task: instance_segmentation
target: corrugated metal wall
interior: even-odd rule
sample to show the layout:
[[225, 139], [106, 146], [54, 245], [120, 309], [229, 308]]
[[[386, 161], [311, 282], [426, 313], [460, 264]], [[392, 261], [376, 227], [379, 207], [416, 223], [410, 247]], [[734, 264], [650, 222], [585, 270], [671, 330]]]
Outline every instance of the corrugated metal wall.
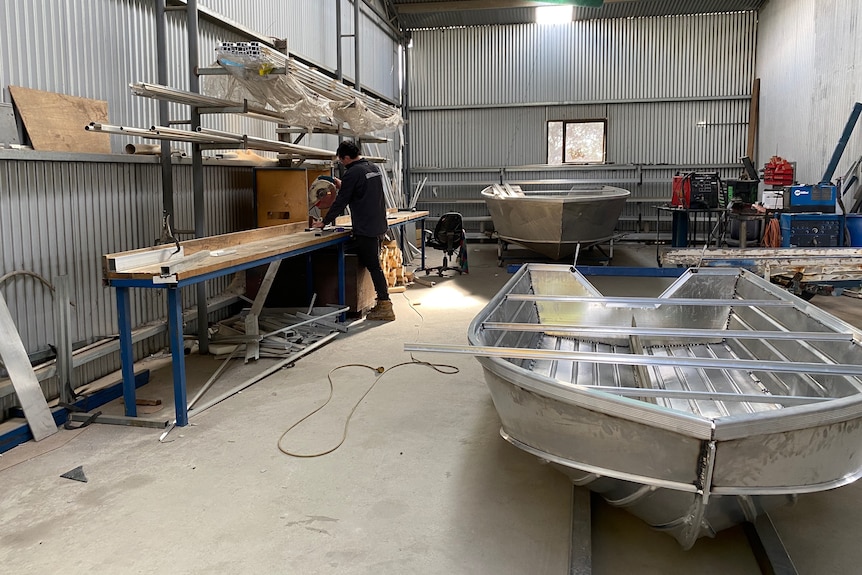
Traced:
[[481, 106], [497, 104], [615, 102], [631, 100], [694, 99], [749, 95], [753, 76], [756, 22], [754, 13], [723, 14], [586, 21], [549, 26], [533, 24], [415, 31], [413, 37], [410, 76], [414, 108], [432, 107]]
[[[88, 344], [116, 333], [117, 321], [114, 289], [102, 285], [101, 255], [153, 245], [161, 227], [161, 167], [152, 157], [100, 162], [16, 159], [16, 153], [4, 151], [0, 154], [0, 244], [2, 248], [0, 275], [16, 270], [34, 272], [51, 282], [59, 275], [70, 276], [74, 303], [72, 336], [74, 342]], [[251, 167], [208, 166], [204, 168], [208, 225], [213, 235], [254, 227]], [[0, 292], [9, 306], [25, 347], [32, 353], [56, 344], [53, 298], [41, 284], [30, 277], [17, 276], [0, 286]], [[132, 290], [132, 320], [134, 326], [164, 318], [166, 313], [164, 294], [156, 290]], [[190, 228], [193, 216], [191, 166], [187, 163], [175, 166], [177, 228]], [[118, 356], [114, 354], [79, 369], [76, 375], [80, 384], [120, 368]], [[136, 345], [138, 356], [150, 353], [166, 345], [163, 338], [155, 338]], [[212, 295], [222, 292], [228, 279], [208, 281], [208, 292]], [[185, 307], [192, 306], [194, 289], [183, 292]]]
[[[862, 20], [862, 5], [854, 0], [834, 0], [827, 2], [806, 2], [802, 0], [765, 3], [760, 16], [757, 74], [762, 80], [759, 145], [760, 159], [765, 162], [774, 154], [797, 163], [797, 180], [801, 183], [815, 183], [819, 182], [835, 148], [855, 102], [862, 101], [862, 79], [858, 66], [862, 59], [862, 40], [858, 33], [858, 26]], [[862, 155], [862, 126], [857, 126], [835, 174], [841, 177], [853, 162]]]
[[[12, 102], [6, 87], [13, 85], [108, 101], [110, 123], [146, 128], [158, 122], [157, 102], [132, 95], [127, 86], [133, 82], [156, 82], [157, 74], [154, 2], [139, 0], [4, 0], [0, 5], [0, 82], [4, 102]], [[287, 39], [289, 49], [331, 70], [336, 69], [335, 1], [294, 0], [288, 9], [280, 0], [258, 0], [240, 3], [229, 0], [200, 0], [199, 4], [263, 35]], [[362, 83], [385, 97], [398, 101], [397, 45], [363, 9], [360, 55]], [[184, 11], [167, 13], [169, 86], [188, 90], [188, 72], [186, 18]], [[275, 139], [274, 124], [227, 115], [206, 115], [202, 120], [203, 126]], [[202, 67], [215, 63], [215, 48], [221, 41], [243, 41], [241, 37], [202, 19], [199, 24], [199, 60]], [[353, 44], [351, 38], [343, 38], [345, 77], [353, 77]], [[353, 5], [343, 0], [344, 34], [353, 32]], [[313, 146], [332, 147], [332, 139], [313, 135], [302, 142]], [[132, 139], [112, 135], [112, 151], [119, 154]], [[188, 117], [187, 107], [171, 104], [171, 118]], [[207, 90], [205, 77], [201, 89]]]
[[[116, 333], [115, 292], [101, 283], [101, 255], [153, 245], [161, 228], [161, 170], [156, 158], [79, 155], [0, 150], [0, 276], [17, 269], [38, 273], [51, 281], [63, 273], [72, 277], [74, 303], [73, 341], [90, 342]], [[7, 86], [14, 85], [108, 101], [110, 123], [146, 128], [158, 122], [157, 102], [130, 95], [129, 82], [156, 80], [156, 52], [154, 2], [147, 0], [6, 0], [0, 2], [0, 84], [3, 102], [11, 102]], [[198, 3], [258, 33], [287, 39], [290, 51], [335, 70], [335, 1], [297, 0], [288, 3], [272, 0], [241, 2], [203, 0]], [[254, 227], [251, 167], [204, 166], [207, 230], [212, 235]], [[0, 293], [7, 300], [28, 352], [42, 351], [55, 342], [52, 298], [33, 278], [17, 277], [0, 285]], [[364, 7], [361, 35], [362, 84], [396, 101], [398, 92], [397, 46]], [[169, 85], [185, 90], [188, 86], [186, 12], [168, 12]], [[174, 167], [176, 229], [193, 229], [192, 178], [188, 159]], [[276, 140], [275, 125], [233, 116], [205, 115], [203, 125]], [[165, 317], [164, 294], [148, 290], [133, 290], [132, 318], [135, 325]], [[200, 23], [200, 64], [206, 66], [213, 62], [214, 48], [219, 41], [239, 41], [244, 39], [202, 19]], [[77, 370], [77, 383], [87, 382], [120, 368], [116, 353]], [[334, 150], [337, 141], [332, 135], [305, 137], [302, 143]], [[165, 346], [165, 338], [154, 338], [135, 346], [138, 357]], [[346, 77], [353, 73], [353, 42], [344, 38]], [[353, 32], [353, 4], [343, 0], [345, 34]], [[227, 279], [207, 283], [209, 296], [224, 290]], [[112, 149], [119, 154], [131, 139], [112, 136]], [[188, 117], [188, 107], [171, 105], [171, 118]], [[187, 307], [194, 301], [194, 290], [184, 290], [184, 302]], [[57, 393], [56, 381], [42, 383], [49, 395]], [[0, 414], [11, 405], [8, 398], [0, 398]]]
[[608, 119], [607, 162], [616, 164], [635, 163], [705, 164], [730, 162], [744, 155], [748, 125], [749, 101], [744, 100], [669, 102], [549, 107], [483, 108], [412, 112], [413, 162], [416, 167], [502, 167], [545, 163], [547, 154], [546, 122], [551, 120]]
[[[597, 182], [605, 178], [624, 183], [658, 178], [656, 182], [633, 187], [634, 196], [622, 219], [621, 230], [643, 230], [643, 218], [656, 213], [644, 200], [667, 202], [673, 170], [651, 168], [643, 172], [636, 165], [684, 169], [713, 167], [726, 177], [739, 175], [735, 166], [745, 151], [754, 67], [757, 21], [754, 12], [585, 21], [549, 26], [535, 24], [414, 31], [410, 57], [412, 188], [427, 177], [429, 184], [440, 184], [436, 201], [431, 192], [420, 199], [419, 206], [437, 215], [455, 206], [479, 228], [491, 221], [478, 194], [484, 184], [496, 181], [500, 169], [545, 164], [547, 151], [546, 121], [569, 119], [608, 119], [607, 161], [615, 166], [541, 168], [536, 179], [557, 179], [566, 189], [573, 180]], [[476, 181], [470, 186], [452, 186], [446, 173], [457, 169], [459, 181]], [[445, 187], [448, 202], [440, 202]]]

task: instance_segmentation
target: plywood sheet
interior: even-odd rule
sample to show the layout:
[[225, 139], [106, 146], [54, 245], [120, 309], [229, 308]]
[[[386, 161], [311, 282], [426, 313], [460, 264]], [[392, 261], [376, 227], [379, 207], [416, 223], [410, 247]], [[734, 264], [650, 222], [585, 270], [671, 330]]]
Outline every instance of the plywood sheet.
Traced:
[[308, 192], [306, 171], [299, 169], [255, 169], [255, 185], [257, 209], [257, 221], [259, 227], [280, 225], [297, 222], [308, 222]]
[[84, 127], [91, 122], [108, 123], [107, 102], [9, 85], [9, 90], [29, 136], [34, 150], [86, 153], [111, 154], [110, 135], [102, 133], [85, 131]]

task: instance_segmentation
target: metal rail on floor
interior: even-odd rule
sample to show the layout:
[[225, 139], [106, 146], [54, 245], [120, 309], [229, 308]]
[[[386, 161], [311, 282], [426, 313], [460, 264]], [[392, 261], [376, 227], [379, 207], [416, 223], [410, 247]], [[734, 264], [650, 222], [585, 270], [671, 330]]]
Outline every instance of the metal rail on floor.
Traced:
[[[754, 523], [746, 522], [743, 527], [750, 547], [761, 571], [765, 575], [798, 575], [798, 572], [769, 515], [765, 513], [758, 516]], [[581, 486], [573, 484], [572, 496], [571, 531], [568, 575], [592, 575], [592, 492]]]
[[759, 515], [754, 523], [746, 522], [743, 527], [750, 546], [761, 570], [764, 575], [797, 575], [798, 572], [771, 519], [768, 514]]
[[592, 571], [592, 529], [591, 502], [592, 492], [587, 488], [573, 484], [572, 501], [571, 542], [568, 575], [590, 575]]

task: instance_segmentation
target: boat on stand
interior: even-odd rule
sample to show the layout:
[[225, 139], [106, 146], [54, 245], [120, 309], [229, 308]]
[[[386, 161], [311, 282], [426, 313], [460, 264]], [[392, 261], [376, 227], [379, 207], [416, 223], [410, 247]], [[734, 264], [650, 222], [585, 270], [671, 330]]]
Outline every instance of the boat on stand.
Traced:
[[572, 256], [580, 246], [588, 246], [611, 240], [620, 215], [630, 194], [629, 190], [608, 186], [576, 186], [569, 190], [559, 191], [525, 192], [518, 185], [494, 184], [485, 188], [481, 193], [490, 213], [496, 234], [500, 240], [519, 245], [553, 260], [560, 260]]
[[585, 486], [673, 537], [687, 550], [700, 538], [755, 518], [773, 507], [794, 501], [798, 494], [828, 490], [852, 483], [862, 475], [862, 332], [747, 270], [735, 268], [688, 269], [658, 297], [605, 297], [571, 265], [525, 264], [470, 323], [467, 346], [407, 344], [405, 350], [475, 355], [484, 370], [485, 379], [502, 424], [501, 436], [510, 443], [565, 472], [576, 485]]

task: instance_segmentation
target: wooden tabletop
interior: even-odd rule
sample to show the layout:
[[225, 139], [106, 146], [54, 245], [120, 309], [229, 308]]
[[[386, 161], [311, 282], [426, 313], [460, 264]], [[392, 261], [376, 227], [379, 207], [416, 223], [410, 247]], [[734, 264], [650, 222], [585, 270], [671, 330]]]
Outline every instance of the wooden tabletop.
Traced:
[[[168, 272], [167, 284], [184, 280], [276, 256], [287, 254], [339, 239], [346, 239], [350, 236], [349, 219], [347, 223], [337, 223], [336, 229], [323, 231], [305, 231], [307, 226], [304, 222], [274, 226], [196, 239], [180, 242], [181, 251], [177, 253], [175, 244], [164, 245], [104, 255], [103, 260], [103, 273], [106, 280], [157, 280]], [[390, 226], [397, 225], [427, 217], [429, 212], [397, 212], [389, 215], [388, 222]]]

